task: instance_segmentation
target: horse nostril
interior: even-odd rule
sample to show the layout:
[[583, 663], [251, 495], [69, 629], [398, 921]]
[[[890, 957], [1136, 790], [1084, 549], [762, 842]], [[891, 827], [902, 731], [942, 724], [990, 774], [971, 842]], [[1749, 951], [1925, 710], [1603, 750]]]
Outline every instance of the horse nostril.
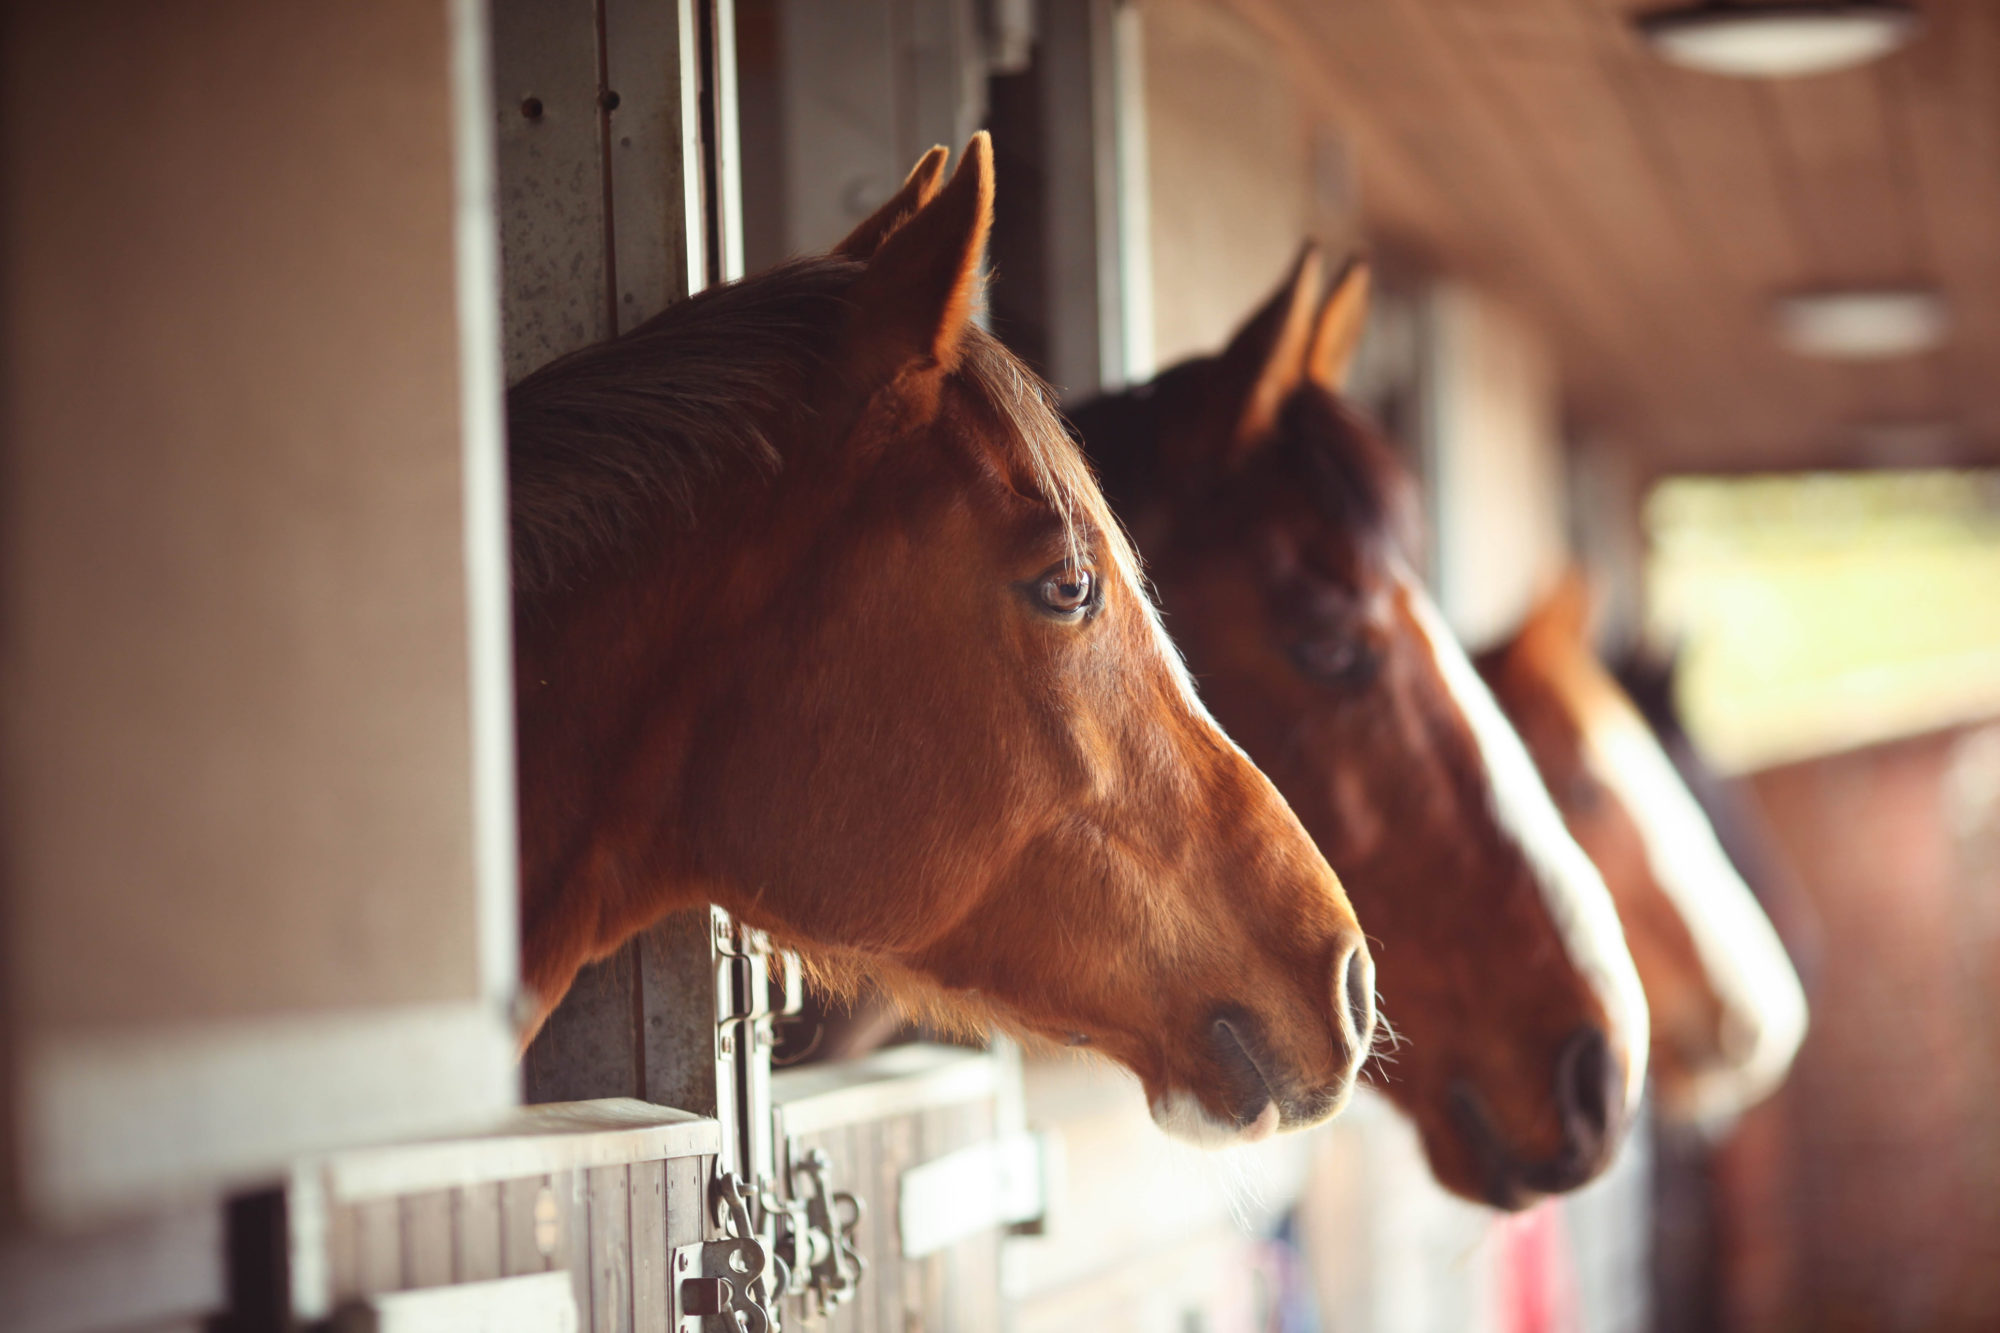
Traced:
[[1372, 1041], [1375, 1022], [1373, 971], [1372, 960], [1364, 947], [1356, 945], [1345, 954], [1338, 965], [1339, 977], [1339, 994], [1344, 1005], [1349, 1032], [1357, 1054], [1366, 1050]]
[[1607, 1148], [1618, 1127], [1615, 1123], [1621, 1112], [1620, 1078], [1604, 1032], [1592, 1026], [1579, 1031], [1568, 1040], [1557, 1060], [1556, 1093], [1567, 1137], [1585, 1156], [1594, 1157]]

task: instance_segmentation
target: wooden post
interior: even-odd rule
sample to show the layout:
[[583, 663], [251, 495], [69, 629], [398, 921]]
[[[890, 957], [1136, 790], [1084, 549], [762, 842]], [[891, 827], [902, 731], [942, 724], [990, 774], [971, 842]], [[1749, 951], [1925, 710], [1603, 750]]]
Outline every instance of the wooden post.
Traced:
[[[734, 85], [718, 65], [733, 57], [732, 10], [725, 0], [497, 0], [494, 9], [494, 111], [497, 127], [507, 371], [510, 380], [575, 349], [628, 330], [730, 270], [735, 261], [734, 111], [720, 102]], [[735, 1000], [723, 977], [717, 939], [730, 929], [726, 915], [702, 908], [670, 917], [582, 975], [526, 1055], [525, 1082], [530, 1103], [630, 1096], [734, 1124], [735, 1077], [718, 1038], [717, 1021]]]

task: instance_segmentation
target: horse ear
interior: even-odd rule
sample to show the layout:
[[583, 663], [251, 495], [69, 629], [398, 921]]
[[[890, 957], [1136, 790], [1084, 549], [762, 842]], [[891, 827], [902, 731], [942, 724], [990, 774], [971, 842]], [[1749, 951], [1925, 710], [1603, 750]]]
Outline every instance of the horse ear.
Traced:
[[931, 147], [916, 163], [897, 192], [859, 224], [832, 251], [836, 255], [864, 262], [872, 258], [886, 238], [909, 220], [936, 196], [949, 152], [943, 145]]
[[1290, 271], [1272, 295], [1237, 332], [1218, 359], [1218, 402], [1222, 411], [1226, 461], [1236, 461], [1270, 436], [1286, 398], [1301, 382], [1311, 326], [1312, 301], [1320, 285], [1322, 262], [1317, 246], [1309, 241], [1302, 248]]
[[908, 220], [885, 237], [849, 296], [855, 310], [851, 347], [864, 382], [882, 383], [909, 368], [950, 369], [955, 363], [970, 318], [992, 216], [994, 177], [989, 136], [982, 130], [972, 137], [950, 182]]
[[1349, 261], [1316, 317], [1307, 359], [1308, 375], [1328, 390], [1338, 392], [1349, 370], [1366, 322], [1370, 284], [1370, 269], [1365, 261], [1356, 258]]

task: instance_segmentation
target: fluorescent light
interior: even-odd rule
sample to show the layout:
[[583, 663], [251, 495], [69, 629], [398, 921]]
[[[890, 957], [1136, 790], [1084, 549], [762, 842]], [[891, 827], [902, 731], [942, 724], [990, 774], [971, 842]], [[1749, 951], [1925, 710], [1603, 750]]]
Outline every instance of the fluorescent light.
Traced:
[[1799, 354], [1836, 359], [1876, 359], [1910, 355], [1934, 349], [1944, 341], [1949, 317], [1938, 293], [1925, 289], [1880, 289], [1804, 293], [1782, 298], [1777, 304], [1778, 334], [1786, 346]]
[[1741, 77], [1793, 77], [1846, 69], [1885, 56], [1910, 40], [1921, 26], [1918, 14], [1898, 0], [1856, 0], [1850, 3], [1771, 4], [1711, 4], [1647, 13], [1635, 19], [1640, 33], [1665, 60], [1699, 71]]

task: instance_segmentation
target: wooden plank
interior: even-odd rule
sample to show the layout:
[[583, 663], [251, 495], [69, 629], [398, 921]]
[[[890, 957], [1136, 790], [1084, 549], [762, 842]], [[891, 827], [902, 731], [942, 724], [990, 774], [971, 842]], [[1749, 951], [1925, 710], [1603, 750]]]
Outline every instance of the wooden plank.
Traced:
[[902, 1170], [913, 1161], [913, 1137], [907, 1116], [874, 1123], [876, 1175], [871, 1198], [876, 1201], [871, 1232], [876, 1266], [877, 1303], [875, 1329], [887, 1333], [904, 1328], [910, 1312], [906, 1296], [899, 1239], [899, 1181]]
[[454, 1246], [453, 1275], [457, 1282], [484, 1281], [501, 1277], [504, 1272], [503, 1261], [501, 1185], [498, 1181], [464, 1187], [454, 1192], [455, 1215], [453, 1228]]
[[580, 1328], [595, 1329], [595, 1286], [592, 1280], [590, 1217], [587, 1169], [553, 1173], [550, 1186], [557, 1218], [558, 1235], [553, 1257], [554, 1266], [567, 1269], [577, 1304]]
[[872, 1333], [880, 1327], [881, 1294], [877, 1263], [879, 1247], [880, 1214], [894, 1205], [879, 1193], [879, 1169], [880, 1135], [878, 1126], [862, 1123], [851, 1127], [847, 1161], [842, 1164], [842, 1177], [862, 1200], [864, 1212], [855, 1232], [855, 1249], [866, 1265], [860, 1289], [854, 1303], [854, 1327], [861, 1333]]
[[501, 1257], [503, 1274], [510, 1276], [545, 1271], [555, 1267], [555, 1254], [559, 1239], [553, 1177], [544, 1175], [502, 1182], [501, 1188]]
[[[1237, 0], [1238, 6], [1268, 26], [1284, 48], [1308, 50], [1322, 71], [1320, 82], [1342, 89], [1354, 115], [1387, 154], [1404, 162], [1437, 203], [1430, 216], [1436, 248], [1450, 257], [1451, 266], [1532, 312], [1558, 334], [1576, 369], [1578, 399], [1604, 416], [1641, 419], [1654, 404], [1644, 359], [1629, 345], [1633, 316], [1589, 255], [1578, 247], [1560, 202], [1539, 189], [1521, 149], [1472, 91], [1475, 85], [1439, 33], [1437, 17], [1401, 4], [1322, 6], [1287, 0]], [[1367, 207], [1375, 168], [1363, 157], [1362, 199]]]
[[993, 1059], [984, 1052], [916, 1042], [852, 1060], [778, 1071], [772, 1075], [772, 1101], [784, 1107], [786, 1133], [807, 1136], [841, 1124], [891, 1119], [935, 1106], [992, 1097], [997, 1075]]
[[[913, 1261], [899, 1255], [900, 1299], [904, 1321], [919, 1328], [925, 1327], [929, 1308], [929, 1272], [935, 1257]], [[924, 1113], [917, 1111], [897, 1118], [893, 1123], [894, 1155], [898, 1163], [898, 1172], [926, 1159], [929, 1151]]]
[[[997, 1226], [966, 1239], [954, 1248], [955, 1263], [950, 1301], [956, 1328], [963, 1333], [998, 1333], [1000, 1302], [999, 1273], [1001, 1232]], [[971, 1103], [956, 1109], [959, 1148], [968, 1147], [993, 1140], [997, 1131], [994, 1103]]]
[[522, 1108], [498, 1120], [484, 1134], [350, 1151], [320, 1159], [314, 1164], [324, 1171], [331, 1197], [341, 1201], [401, 1195], [492, 1181], [716, 1151], [721, 1142], [721, 1129], [713, 1120], [627, 1098], [613, 1098], [587, 1102], [552, 1103]]
[[1921, 243], [1908, 199], [1898, 189], [1879, 70], [1868, 66], [1811, 78], [1771, 80], [1759, 84], [1770, 107], [1779, 150], [1786, 161], [1785, 181], [1800, 229], [1807, 238], [1819, 281], [1864, 284], [1905, 279], [1920, 260]]
[[[835, 1191], [847, 1190], [859, 1193], [862, 1179], [856, 1172], [856, 1141], [865, 1136], [865, 1127], [849, 1124], [830, 1129], [821, 1136], [821, 1142], [830, 1159], [829, 1187]], [[864, 1333], [857, 1301], [851, 1300], [825, 1321], [830, 1333]]]
[[[957, 1247], [953, 1245], [922, 1260], [923, 1282], [923, 1303], [925, 1328], [944, 1331], [952, 1326], [952, 1311], [965, 1294], [959, 1284], [960, 1278]], [[960, 1146], [960, 1125], [956, 1107], [942, 1107], [925, 1111], [920, 1118], [925, 1149], [919, 1161], [932, 1160]]]
[[562, 1274], [546, 1273], [379, 1296], [342, 1312], [331, 1324], [334, 1333], [575, 1333], [580, 1324], [570, 1288]]
[[629, 1219], [632, 1328], [641, 1331], [666, 1328], [671, 1323], [672, 1293], [669, 1283], [670, 1257], [667, 1238], [667, 1164], [663, 1160], [635, 1163], [629, 1169]]
[[1983, 442], [1990, 457], [2000, 456], [2000, 383], [1991, 371], [2000, 358], [2000, 240], [1993, 221], [2000, 216], [2000, 70], [2000, 17], [1989, 4], [1950, 0], [1926, 8], [1927, 37], [1883, 68], [1886, 93], [1902, 125], [1893, 135], [1907, 155], [1912, 190], [1937, 274], [1952, 297], [1952, 339], [1945, 351], [1947, 418], [1962, 422], [1974, 450]]
[[326, 1210], [325, 1250], [327, 1267], [327, 1294], [333, 1304], [362, 1294], [359, 1275], [358, 1223], [353, 1206], [328, 1206]]
[[[1932, 29], [1906, 52], [1851, 75], [1767, 83], [1718, 79], [1667, 67], [1631, 36], [1628, 0], [1389, 0], [1377, 5], [1324, 5], [1311, 0], [1222, 0], [1271, 40], [1272, 62], [1339, 131], [1360, 176], [1360, 197], [1377, 243], [1479, 282], [1542, 323], [1555, 340], [1574, 417], [1654, 457], [1739, 468], [1802, 459], [1850, 461], [1854, 422], [2000, 413], [2000, 390], [1977, 370], [1993, 359], [1984, 334], [1945, 357], [1866, 366], [1827, 366], [1787, 354], [1773, 338], [1770, 296], [1806, 282], [1946, 279], [1947, 297], [1976, 323], [1996, 318], [1983, 178], [2000, 157], [1975, 145], [2000, 118], [1989, 102], [1996, 53], [1980, 6], [1945, 0], [1925, 10]], [[1926, 210], [1933, 199], [1966, 239], [1958, 262], [1947, 261]], [[1146, 17], [1173, 24], [1193, 0], [1161, 0]], [[1929, 103], [1921, 116], [1903, 110], [1906, 95]]]
[[451, 1191], [429, 1191], [399, 1199], [402, 1260], [402, 1288], [409, 1289], [446, 1285], [453, 1281], [453, 1196]]
[[[714, 1170], [714, 1157], [679, 1157], [665, 1161], [665, 1244], [669, 1264], [673, 1250], [719, 1236], [719, 1229], [714, 1225], [708, 1206], [708, 1186]], [[668, 1274], [670, 1299], [678, 1274], [670, 1270]]]
[[592, 1293], [592, 1317], [590, 1326], [594, 1333], [632, 1333], [631, 1201], [627, 1166], [610, 1166], [582, 1172], [588, 1213], [588, 1243], [581, 1261], [588, 1270], [588, 1280]]
[[[1755, 402], [1761, 395], [1753, 370], [1710, 333], [1717, 310], [1710, 297], [1727, 287], [1727, 274], [1704, 247], [1662, 178], [1650, 139], [1635, 126], [1635, 110], [1596, 38], [1608, 23], [1570, 0], [1521, 0], [1499, 7], [1453, 1], [1436, 7], [1443, 39], [1476, 90], [1479, 103], [1514, 147], [1516, 163], [1565, 218], [1563, 242], [1584, 256], [1598, 272], [1598, 281], [1624, 305], [1627, 330], [1643, 325], [1658, 361], [1652, 375], [1682, 402]], [[1629, 53], [1629, 35], [1610, 34]]]
[[354, 1291], [364, 1295], [399, 1290], [402, 1285], [401, 1211], [399, 1201], [393, 1198], [365, 1200], [353, 1206], [355, 1248]]
[[1593, 25], [1600, 64], [1633, 111], [1636, 131], [1654, 144], [1653, 160], [1663, 182], [1698, 235], [1699, 243], [1730, 276], [1737, 291], [1795, 288], [1809, 277], [1808, 243], [1783, 191], [1783, 176], [1776, 143], [1767, 131], [1770, 110], [1761, 97], [1759, 81], [1717, 78], [1660, 61], [1627, 36], [1630, 5], [1623, 0], [1596, 0], [1598, 21]]
[[[708, 1209], [708, 1183], [714, 1169], [714, 1159], [710, 1157], [674, 1158], [666, 1162], [666, 1239], [669, 1255], [676, 1248], [715, 1237], [719, 1234]], [[670, 1274], [670, 1281], [678, 1281], [677, 1275]]]
[[[1786, 177], [1791, 203], [1811, 241], [1817, 282], [1823, 285], [1898, 285], [1931, 277], [1930, 245], [1918, 221], [1919, 200], [1906, 184], [1910, 152], [1892, 134], [1898, 124], [1885, 97], [1885, 71], [1873, 66], [1815, 78], [1772, 81], [1765, 89], [1783, 152], [1789, 161]], [[1863, 421], [1923, 419], [1935, 412], [1942, 391], [1941, 366], [1933, 357], [1844, 366], [1835, 387], [1845, 397], [1849, 415]]]

